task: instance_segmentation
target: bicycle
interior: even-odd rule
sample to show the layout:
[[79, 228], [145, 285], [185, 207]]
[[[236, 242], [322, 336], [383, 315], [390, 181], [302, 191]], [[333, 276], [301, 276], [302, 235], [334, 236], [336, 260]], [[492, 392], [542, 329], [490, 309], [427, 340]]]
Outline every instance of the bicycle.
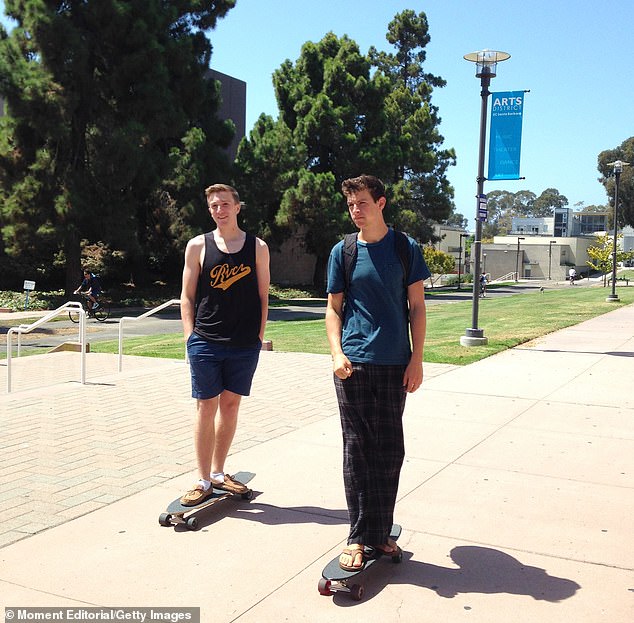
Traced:
[[[110, 302], [106, 300], [101, 296], [97, 297], [98, 306], [96, 310], [89, 309], [88, 304], [88, 297], [84, 294], [80, 294], [79, 299], [84, 310], [88, 313], [88, 317], [94, 318], [100, 322], [103, 322], [109, 318], [110, 314]], [[69, 319], [75, 323], [79, 323], [79, 313], [76, 311], [69, 311]]]

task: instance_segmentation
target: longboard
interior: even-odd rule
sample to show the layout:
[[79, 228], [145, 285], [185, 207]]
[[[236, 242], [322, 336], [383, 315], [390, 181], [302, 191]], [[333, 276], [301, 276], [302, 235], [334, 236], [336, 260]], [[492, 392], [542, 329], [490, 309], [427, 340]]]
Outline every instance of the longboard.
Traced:
[[[386, 557], [391, 558], [393, 563], [402, 563], [402, 553], [401, 551], [393, 556], [387, 554], [383, 554], [380, 550], [368, 547], [366, 550], [367, 557], [364, 565], [361, 569], [354, 571], [346, 571], [341, 568], [339, 564], [340, 555], [334, 558], [326, 566], [322, 572], [322, 578], [319, 580], [318, 587], [319, 594], [327, 596], [337, 592], [344, 592], [350, 594], [351, 598], [357, 601], [361, 600], [365, 591], [363, 584], [354, 581], [356, 577], [365, 572], [381, 558]], [[390, 538], [397, 542], [402, 530], [400, 525], [394, 524], [391, 529]]]
[[[183, 505], [180, 501], [180, 497], [172, 501], [167, 508], [159, 517], [159, 524], [163, 526], [179, 525], [184, 524], [190, 530], [198, 530], [198, 521], [197, 512], [230, 497], [238, 497], [244, 500], [249, 500], [253, 498], [253, 491], [249, 488], [246, 492], [239, 494], [232, 493], [227, 491], [214, 488], [212, 495], [196, 505], [190, 506]], [[249, 472], [238, 472], [232, 477], [236, 480], [245, 485], [246, 485], [255, 477], [255, 473]]]

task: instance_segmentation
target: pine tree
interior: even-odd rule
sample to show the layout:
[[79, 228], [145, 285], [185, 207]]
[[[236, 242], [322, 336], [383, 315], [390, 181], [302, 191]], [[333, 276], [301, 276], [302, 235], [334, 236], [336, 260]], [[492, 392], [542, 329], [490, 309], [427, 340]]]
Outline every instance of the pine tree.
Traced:
[[[242, 143], [237, 160], [240, 184], [252, 197], [251, 211], [270, 219], [274, 213], [278, 233], [302, 231], [306, 250], [316, 256], [313, 285], [322, 289], [329, 251], [344, 232], [353, 230], [340, 189], [343, 180], [363, 173], [376, 175], [385, 181], [388, 193], [387, 219], [422, 242], [433, 239], [431, 220], [444, 221], [451, 213], [453, 192], [446, 178], [446, 170], [456, 160], [452, 151], [439, 148], [443, 140], [438, 131], [439, 118], [430, 101], [433, 88], [444, 86], [442, 79], [423, 72], [421, 65], [425, 58], [422, 50], [429, 40], [425, 15], [405, 11], [390, 24], [387, 40], [397, 48], [396, 56], [372, 51], [367, 56], [361, 53], [357, 44], [348, 37], [327, 33], [319, 43], [306, 42], [296, 62], [286, 61], [274, 74], [273, 80], [279, 111], [278, 121], [261, 119], [257, 133]], [[288, 154], [283, 163], [270, 159], [282, 143]], [[265, 199], [257, 199], [262, 179], [270, 179]]]
[[[217, 147], [229, 144], [232, 129], [214, 119], [218, 96], [216, 84], [205, 80], [212, 48], [203, 33], [234, 6], [235, 0], [219, 0], [214, 2], [142, 0], [87, 0], [80, 2], [29, 0], [5, 0], [6, 12], [18, 23], [11, 33], [0, 32], [0, 91], [8, 106], [0, 128], [0, 190], [2, 202], [2, 235], [7, 253], [31, 264], [34, 270], [45, 276], [56, 258], [64, 263], [67, 293], [76, 287], [79, 274], [81, 240], [104, 241], [133, 259], [147, 256], [152, 234], [157, 228], [156, 210], [161, 210], [161, 191], [187, 153], [186, 138], [195, 126], [203, 133], [198, 149], [213, 166], [224, 166]], [[177, 187], [183, 198], [195, 191], [184, 183]]]

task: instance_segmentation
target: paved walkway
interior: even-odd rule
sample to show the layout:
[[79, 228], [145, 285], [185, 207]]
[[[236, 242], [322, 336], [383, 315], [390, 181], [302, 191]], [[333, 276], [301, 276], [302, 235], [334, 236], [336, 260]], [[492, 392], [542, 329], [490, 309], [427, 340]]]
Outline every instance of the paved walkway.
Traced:
[[423, 389], [408, 398], [405, 418], [407, 454], [400, 484], [397, 519], [403, 526], [404, 564], [382, 564], [367, 574], [365, 600], [357, 604], [344, 596], [324, 597], [316, 592], [322, 566], [342, 548], [348, 528], [340, 472], [342, 446], [328, 356], [263, 352], [251, 397], [244, 400], [239, 429], [227, 468], [257, 472], [253, 502], [226, 502], [201, 514], [201, 531], [159, 527], [158, 515], [193, 479], [191, 428], [193, 408], [185, 363], [125, 356], [122, 373], [117, 373], [116, 355], [87, 354], [86, 386], [79, 381], [79, 354], [65, 352], [14, 360], [13, 393], [6, 395], [6, 362], [0, 362], [0, 496], [3, 512], [0, 528], [0, 606], [132, 607], [149, 606], [199, 607], [204, 623], [304, 621], [416, 621], [488, 623], [562, 622], [566, 621], [624, 623], [634, 621], [634, 538], [631, 527], [634, 510], [634, 393], [634, 306], [628, 306], [463, 368], [428, 364]]

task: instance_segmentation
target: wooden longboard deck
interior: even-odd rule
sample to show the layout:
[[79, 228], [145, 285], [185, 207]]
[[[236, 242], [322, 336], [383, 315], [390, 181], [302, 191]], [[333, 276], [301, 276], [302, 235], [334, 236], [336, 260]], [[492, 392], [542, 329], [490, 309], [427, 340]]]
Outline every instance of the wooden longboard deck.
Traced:
[[[236, 494], [226, 491], [214, 488], [212, 495], [196, 505], [190, 506], [184, 506], [180, 501], [180, 497], [172, 501], [167, 508], [166, 512], [172, 515], [183, 515], [189, 512], [201, 509], [218, 502], [223, 499], [236, 495], [240, 496], [243, 494]], [[251, 472], [238, 472], [232, 477], [246, 486], [254, 478], [256, 474]]]
[[[344, 571], [339, 565], [340, 554], [328, 563], [322, 572], [322, 577], [327, 580], [338, 582], [341, 581], [345, 582], [364, 572], [378, 560], [385, 555], [377, 553], [377, 555], [367, 559], [365, 565], [360, 570], [352, 571]], [[401, 535], [402, 529], [400, 525], [394, 524], [391, 529], [390, 536], [396, 542]]]

